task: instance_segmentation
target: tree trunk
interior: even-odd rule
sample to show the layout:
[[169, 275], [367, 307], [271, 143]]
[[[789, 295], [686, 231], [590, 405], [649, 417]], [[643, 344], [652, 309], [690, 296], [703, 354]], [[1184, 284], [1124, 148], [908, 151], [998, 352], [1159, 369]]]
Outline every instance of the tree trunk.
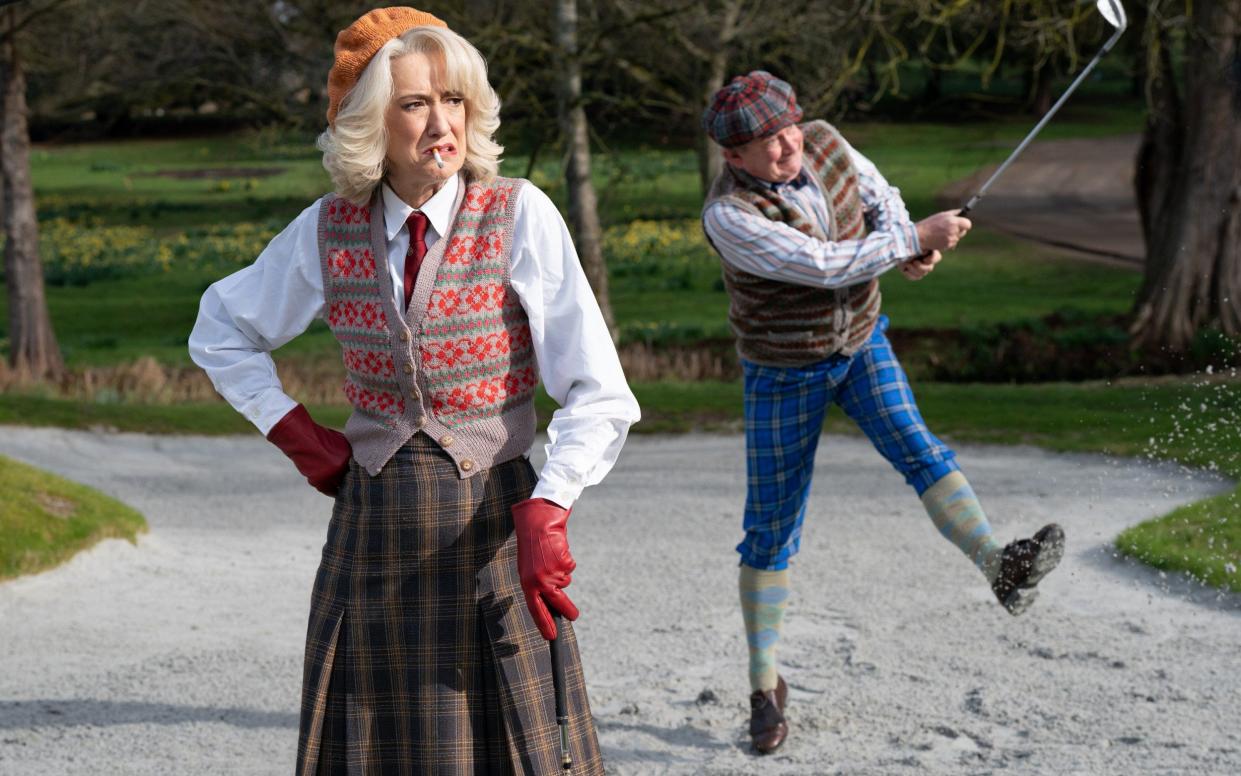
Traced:
[[[720, 15], [720, 25], [705, 68], [706, 82], [702, 84], [699, 110], [706, 107], [717, 90], [722, 87], [727, 76], [729, 46], [737, 33], [737, 28], [743, 4], [743, 0], [733, 0], [725, 5]], [[723, 159], [719, 148], [703, 131], [695, 133], [695, 146], [700, 176], [700, 187], [704, 197], [723, 168]]]
[[922, 107], [936, 107], [943, 97], [943, 70], [937, 67], [928, 67], [927, 77], [924, 85], [922, 97]]
[[56, 379], [63, 373], [63, 364], [47, 309], [39, 250], [38, 226], [30, 170], [30, 143], [27, 120], [26, 86], [14, 39], [14, 10], [5, 9], [6, 31], [0, 43], [0, 79], [3, 89], [3, 112], [0, 130], [0, 165], [3, 175], [5, 262], [9, 325], [9, 361], [18, 381]]
[[1050, 63], [1045, 63], [1031, 69], [1028, 76], [1026, 102], [1029, 112], [1033, 115], [1041, 117], [1049, 111], [1053, 103], [1052, 87], [1053, 71]]
[[[723, 158], [719, 147], [701, 130], [695, 133], [695, 146], [700, 177], [700, 188], [704, 196], [723, 169]], [[704, 86], [700, 102], [703, 107], [707, 106], [716, 91], [722, 86], [727, 73], [727, 55], [723, 48], [717, 48], [713, 53], [711, 60], [707, 69], [709, 74], [707, 82]]]
[[1185, 65], [1185, 97], [1183, 109], [1177, 109], [1170, 61], [1162, 61], [1154, 90], [1155, 102], [1148, 122], [1139, 159], [1137, 188], [1147, 250], [1145, 277], [1136, 305], [1132, 333], [1138, 346], [1184, 351], [1201, 328], [1217, 324], [1226, 335], [1241, 335], [1241, 0], [1221, 0], [1197, 5]]
[[577, 0], [556, 0], [556, 41], [560, 59], [559, 109], [561, 129], [566, 145], [566, 177], [569, 205], [569, 223], [583, 268], [597, 300], [609, 330], [615, 340], [617, 334], [609, 299], [607, 271], [602, 252], [602, 232], [598, 216], [597, 199], [591, 178], [591, 164], [588, 123], [581, 101], [581, 76], [577, 37]]

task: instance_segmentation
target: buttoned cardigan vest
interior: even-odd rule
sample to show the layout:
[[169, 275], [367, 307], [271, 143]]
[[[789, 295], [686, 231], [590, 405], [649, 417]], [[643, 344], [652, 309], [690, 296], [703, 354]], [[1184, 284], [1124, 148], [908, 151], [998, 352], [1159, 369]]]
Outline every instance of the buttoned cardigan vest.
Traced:
[[499, 178], [487, 184], [463, 181], [454, 204], [450, 232], [438, 240], [424, 257], [407, 312], [398, 309], [388, 265], [382, 199], [378, 189], [367, 206], [358, 206], [333, 194], [323, 198], [319, 213], [319, 247], [324, 286], [326, 322], [339, 342], [346, 371], [344, 392], [354, 408], [344, 430], [357, 461], [374, 477], [412, 435], [422, 430], [453, 458], [462, 478], [523, 454], [532, 444], [535, 431], [534, 391], [539, 380], [528, 321], [509, 276], [516, 203], [523, 180]]
[[[766, 278], [742, 271], [721, 257], [724, 283], [730, 297], [729, 317], [740, 357], [754, 363], [778, 366], [801, 366], [819, 361], [837, 353], [851, 356], [867, 342], [877, 322], [881, 299], [877, 279], [838, 289], [805, 286]], [[822, 241], [860, 239], [866, 235], [864, 208], [858, 190], [858, 174], [839, 132], [823, 120], [801, 124], [804, 136], [804, 167], [815, 177], [828, 204], [831, 234], [823, 234], [818, 225], [767, 185], [727, 165], [709, 192], [703, 209], [722, 198], [773, 221], [782, 222]]]

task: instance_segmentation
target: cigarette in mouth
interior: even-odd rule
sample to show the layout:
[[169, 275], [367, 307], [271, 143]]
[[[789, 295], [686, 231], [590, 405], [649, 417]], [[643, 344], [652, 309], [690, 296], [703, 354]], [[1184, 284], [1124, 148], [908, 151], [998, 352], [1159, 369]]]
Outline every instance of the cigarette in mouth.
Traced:
[[438, 150], [433, 148], [432, 153], [435, 161], [439, 169], [444, 169], [444, 162]]

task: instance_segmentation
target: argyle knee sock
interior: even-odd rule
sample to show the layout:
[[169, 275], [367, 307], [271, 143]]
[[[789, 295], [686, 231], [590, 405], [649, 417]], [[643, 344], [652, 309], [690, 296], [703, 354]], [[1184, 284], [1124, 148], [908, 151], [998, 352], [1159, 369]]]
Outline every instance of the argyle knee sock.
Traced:
[[987, 578], [988, 582], [993, 582], [998, 572], [1002, 546], [992, 535], [991, 528], [974, 492], [963, 474], [959, 471], [954, 471], [941, 478], [922, 494], [921, 499], [928, 514], [940, 533], [971, 559]]
[[777, 673], [775, 653], [789, 590], [789, 573], [788, 569], [769, 571], [756, 569], [743, 564], [740, 568], [739, 587], [741, 604], [749, 651], [749, 675], [752, 691], [776, 689], [777, 684]]

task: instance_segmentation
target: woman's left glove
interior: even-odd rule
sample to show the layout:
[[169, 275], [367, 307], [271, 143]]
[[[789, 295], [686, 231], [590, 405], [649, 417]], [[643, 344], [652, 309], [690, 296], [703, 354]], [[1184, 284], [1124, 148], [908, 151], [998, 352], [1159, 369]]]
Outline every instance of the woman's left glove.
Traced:
[[326, 495], [335, 497], [347, 471], [352, 452], [350, 444], [342, 433], [315, 423], [303, 405], [299, 404], [272, 427], [267, 435], [267, 439], [277, 446], [293, 461], [299, 472], [303, 474], [311, 485]]
[[517, 562], [521, 583], [529, 610], [536, 625], [545, 639], [552, 640], [557, 632], [548, 606], [571, 621], [577, 619], [579, 611], [562, 589], [571, 583], [571, 575], [576, 565], [569, 552], [566, 530], [569, 511], [546, 499], [532, 498], [513, 505], [512, 512], [517, 540]]

